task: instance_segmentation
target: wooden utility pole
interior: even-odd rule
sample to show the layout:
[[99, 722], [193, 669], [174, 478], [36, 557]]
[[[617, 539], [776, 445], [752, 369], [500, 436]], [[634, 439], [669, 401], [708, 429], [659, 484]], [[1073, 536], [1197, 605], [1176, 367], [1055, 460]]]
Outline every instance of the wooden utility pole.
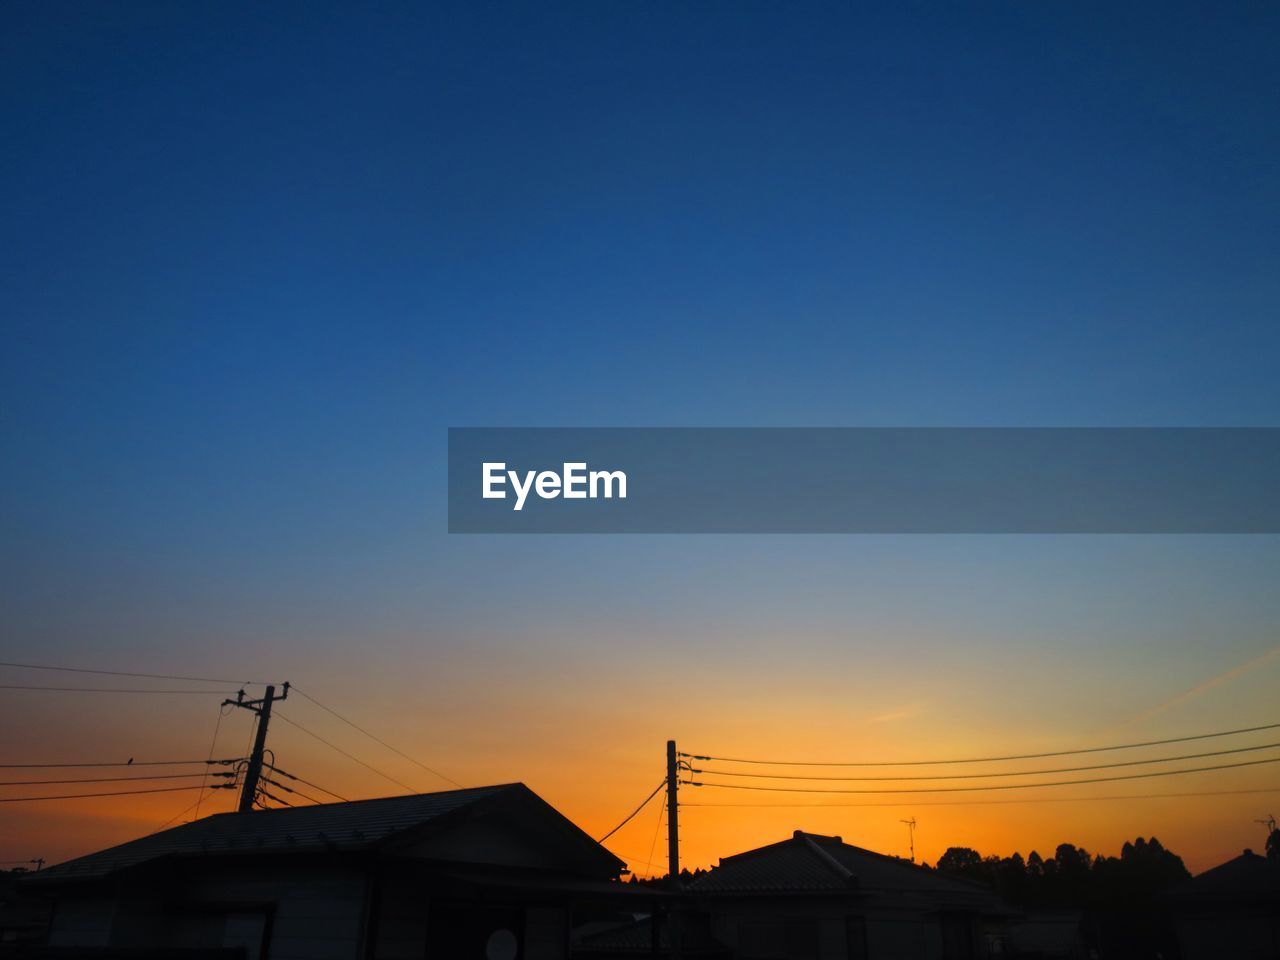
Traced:
[[676, 743], [673, 739], [667, 742], [667, 805], [669, 880], [673, 889], [678, 889], [680, 882], [678, 814], [678, 802], [677, 795], [679, 776]]
[[[678, 895], [681, 886], [679, 855], [678, 801], [679, 763], [675, 740], [668, 740], [667, 745], [667, 803], [669, 882], [671, 890]], [[669, 931], [670, 957], [674, 960], [682, 960], [682, 919], [680, 903], [678, 899], [673, 902], [669, 915]]]
[[237, 812], [249, 812], [253, 810], [263, 766], [267, 735], [272, 706], [274, 701], [287, 699], [290, 683], [284, 682], [282, 696], [276, 699], [274, 685], [266, 685], [262, 700], [244, 700], [244, 690], [241, 690], [236, 700], [224, 700], [224, 706], [229, 705], [249, 710], [257, 715], [258, 721], [252, 752], [248, 760]]

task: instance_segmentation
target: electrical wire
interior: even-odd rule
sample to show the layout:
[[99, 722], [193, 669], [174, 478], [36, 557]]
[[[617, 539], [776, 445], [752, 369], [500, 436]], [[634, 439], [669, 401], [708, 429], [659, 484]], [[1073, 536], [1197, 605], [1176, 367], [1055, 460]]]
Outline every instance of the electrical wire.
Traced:
[[667, 811], [665, 805], [659, 804], [658, 809], [658, 816], [651, 842], [647, 863], [650, 869], [650, 877], [658, 876], [658, 872], [654, 868], [655, 865], [653, 859], [656, 848], [656, 843]]
[[262, 780], [277, 787], [282, 790], [291, 794], [296, 795], [317, 805], [321, 805], [323, 802], [316, 799], [299, 790], [290, 787], [276, 780], [263, 776]]
[[[197, 785], [191, 786], [156, 788], [150, 789], [63, 795], [31, 797], [5, 798], [0, 798], [0, 803], [32, 802], [39, 801], [124, 796], [197, 790], [201, 788]], [[216, 785], [210, 789], [230, 789], [233, 785]]]
[[342, 802], [349, 802], [347, 798], [310, 781], [292, 774], [272, 764], [269, 763], [265, 765], [273, 771], [293, 780], [311, 787], [329, 795]]
[[931, 806], [1003, 805], [1029, 803], [1088, 802], [1102, 801], [1189, 798], [1280, 793], [1280, 786], [1263, 788], [1215, 791], [1194, 791], [1170, 793], [1068, 797], [1029, 797], [959, 800], [891, 801], [803, 803], [705, 803], [699, 802], [681, 803], [681, 808], [821, 809], [825, 808]]
[[1127, 767], [1238, 754], [1280, 747], [1280, 742], [1254, 746], [1168, 757], [1060, 768], [1019, 771], [1002, 771], [989, 773], [947, 774], [912, 776], [844, 776], [768, 774], [695, 768], [691, 766], [686, 768], [694, 774], [713, 774], [719, 776], [782, 780], [827, 781], [925, 781], [1027, 776]]
[[280, 719], [310, 736], [356, 763], [413, 794], [419, 792], [408, 785], [385, 773], [351, 754], [281, 713], [275, 712], [273, 716]]
[[299, 694], [312, 703], [404, 759], [416, 765], [431, 774], [459, 788], [464, 787], [461, 783], [407, 754], [353, 722], [299, 688], [292, 686], [291, 691]]
[[197, 682], [222, 683], [241, 685], [265, 685], [266, 681], [257, 681], [225, 678], [214, 678], [179, 675], [170, 675], [101, 669], [83, 668], [0, 661], [0, 667], [65, 672], [98, 675]]
[[636, 855], [628, 854], [622, 851], [610, 851], [623, 860], [630, 866], [632, 864], [643, 864], [647, 866], [652, 874], [654, 866], [661, 866]]
[[793, 793], [882, 794], [935, 793], [1023, 789], [1144, 779], [1255, 766], [1280, 762], [1280, 757], [1226, 764], [1221, 764], [1177, 770], [1039, 783], [938, 787], [833, 789], [824, 788], [781, 787], [707, 782], [686, 780], [680, 782], [695, 786], [708, 786], [730, 789]]
[[187, 813], [193, 810], [197, 810], [203, 799], [204, 791], [202, 791], [197, 800], [156, 828], [154, 832], [158, 833], [164, 830]]
[[[207, 771], [203, 773], [171, 774], [93, 778], [83, 778], [40, 780], [10, 781], [0, 781], [0, 787], [18, 786], [93, 783], [185, 779], [208, 776]], [[235, 775], [229, 772], [218, 772], [213, 776], [228, 777]]]
[[176, 761], [121, 761], [90, 763], [85, 762], [59, 763], [0, 764], [0, 769], [39, 769], [62, 768], [80, 768], [166, 766], [203, 764], [208, 765], [229, 765], [239, 762], [245, 758], [231, 758], [229, 759], [207, 760], [203, 759]]
[[165, 694], [209, 695], [228, 696], [237, 691], [223, 691], [207, 689], [179, 689], [67, 687], [28, 685], [0, 685], [0, 690], [21, 691], [130, 694]]
[[780, 766], [857, 767], [909, 766], [995, 762], [1012, 760], [1035, 759], [1110, 751], [1187, 742], [1280, 728], [1280, 722], [1258, 726], [1166, 739], [1090, 748], [1026, 754], [988, 757], [923, 760], [863, 762], [834, 762], [779, 760], [770, 760], [716, 756], [681, 752], [679, 756], [693, 760], [729, 762], [748, 764]]
[[665, 777], [652, 792], [643, 800], [641, 804], [626, 817], [616, 826], [597, 841], [602, 844], [630, 821], [643, 810], [646, 805], [667, 785], [667, 781]]
[[[264, 789], [260, 789], [260, 793], [271, 800], [286, 807], [294, 808], [294, 805], [272, 794], [268, 791]], [[265, 807], [264, 805], [264, 809], [271, 809]]]
[[[215, 728], [211, 740], [209, 751], [209, 757], [211, 758], [215, 750], [222, 719], [225, 715], [228, 706], [225, 703], [219, 706], [217, 719], [215, 723]], [[206, 783], [206, 779], [202, 778], [201, 785], [202, 789], [195, 802], [195, 815], [194, 819], [199, 819], [199, 811], [202, 804], [204, 793], [203, 789]]]

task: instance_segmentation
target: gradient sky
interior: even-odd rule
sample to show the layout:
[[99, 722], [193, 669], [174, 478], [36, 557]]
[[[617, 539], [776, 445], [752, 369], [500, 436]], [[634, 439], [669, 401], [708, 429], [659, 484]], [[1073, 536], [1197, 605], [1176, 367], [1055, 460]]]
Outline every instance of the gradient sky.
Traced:
[[[596, 835], [609, 828], [659, 781], [665, 739], [705, 752], [853, 759], [1064, 748], [1273, 722], [1280, 685], [1280, 541], [1273, 537], [449, 537], [445, 532], [445, 428], [472, 425], [1279, 425], [1280, 10], [1263, 5], [895, 4], [878, 13], [829, 4], [326, 5], [19, 3], [0, 10], [1, 230], [0, 235], [0, 652], [6, 660], [292, 682], [462, 783], [523, 780]], [[999, 854], [1071, 842], [1114, 855], [1125, 838], [1154, 834], [1201, 869], [1263, 841], [1255, 820], [1276, 809], [1280, 770], [1268, 768], [1042, 792], [1057, 797], [1275, 788], [1276, 794], [947, 807], [902, 797], [855, 810], [688, 808], [684, 852], [695, 866], [802, 827], [905, 854], [904, 816], [920, 820], [917, 848], [930, 861], [954, 843]], [[206, 755], [218, 697], [0, 693], [0, 757], [7, 762]], [[78, 854], [152, 830], [191, 802], [178, 795], [0, 806], [0, 859]], [[279, 723], [270, 738], [282, 766], [353, 797], [400, 789]], [[294, 697], [281, 711], [420, 790], [444, 785]], [[643, 874], [658, 819], [652, 807], [613, 844]], [[1, 669], [0, 683], [94, 684], [94, 678]], [[248, 717], [224, 719], [217, 753], [239, 753]], [[780, 802], [778, 797], [701, 789], [690, 802]]]

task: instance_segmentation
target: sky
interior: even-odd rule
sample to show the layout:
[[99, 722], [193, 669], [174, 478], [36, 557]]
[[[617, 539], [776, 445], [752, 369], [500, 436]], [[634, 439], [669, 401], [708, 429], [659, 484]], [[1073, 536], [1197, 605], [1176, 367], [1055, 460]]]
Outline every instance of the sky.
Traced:
[[[748, 3], [336, 5], [22, 3], [0, 11], [0, 193], [0, 655], [13, 662], [275, 682], [287, 680], [447, 777], [469, 784], [523, 780], [595, 836], [615, 825], [661, 778], [665, 740], [724, 756], [885, 760], [1063, 749], [1274, 723], [1280, 683], [1280, 543], [1272, 536], [600, 536], [451, 536], [446, 533], [445, 454], [449, 426], [1279, 426], [1280, 70], [1273, 47], [1280, 13], [1262, 4], [1177, 4], [789, 5]], [[693, 803], [787, 802], [787, 797], [694, 787], [682, 825], [684, 862], [698, 866], [804, 827], [889, 853], [906, 853], [904, 818], [918, 818], [917, 852], [930, 862], [952, 844], [1003, 854], [1071, 842], [1114, 855], [1124, 840], [1154, 834], [1199, 870], [1261, 843], [1280, 775], [1266, 767], [1038, 792], [1053, 803], [942, 805], [936, 796], [862, 797], [887, 806], [729, 809]], [[230, 683], [202, 696], [0, 690], [0, 756], [8, 763], [242, 754], [249, 717], [217, 708]], [[188, 815], [191, 792], [0, 805], [0, 860], [83, 854]], [[346, 797], [449, 786], [295, 694], [279, 711], [393, 778], [370, 772], [286, 722], [269, 735], [280, 765]], [[654, 805], [612, 840], [638, 873], [662, 856]], [[1, 667], [0, 685], [167, 685]], [[1271, 793], [1081, 801], [1079, 797], [1266, 789]], [[226, 791], [203, 802], [201, 813], [230, 807]]]

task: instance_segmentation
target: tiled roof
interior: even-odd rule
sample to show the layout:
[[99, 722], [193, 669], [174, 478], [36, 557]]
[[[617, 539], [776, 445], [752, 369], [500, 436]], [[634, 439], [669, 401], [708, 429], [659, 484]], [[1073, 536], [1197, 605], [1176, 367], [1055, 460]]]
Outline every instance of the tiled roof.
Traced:
[[838, 869], [839, 865], [829, 854], [824, 856], [805, 840], [810, 835], [798, 833], [793, 839], [722, 859], [720, 865], [693, 883], [690, 888], [693, 892], [736, 892], [814, 890], [849, 890], [854, 885], [847, 870]]
[[1171, 898], [1183, 900], [1217, 900], [1239, 902], [1261, 900], [1280, 904], [1280, 860], [1271, 859], [1246, 850], [1241, 855], [1215, 867], [1176, 887], [1170, 894]]
[[798, 831], [788, 840], [729, 857], [692, 885], [691, 892], [712, 894], [806, 892], [847, 892], [865, 896], [904, 895], [923, 899], [942, 906], [1005, 911], [995, 894], [984, 887], [843, 842], [841, 839]]
[[442, 792], [241, 813], [218, 814], [38, 871], [25, 882], [32, 883], [96, 878], [161, 857], [241, 852], [360, 851], [370, 849], [390, 837], [486, 799], [518, 791], [530, 792], [520, 783]]

